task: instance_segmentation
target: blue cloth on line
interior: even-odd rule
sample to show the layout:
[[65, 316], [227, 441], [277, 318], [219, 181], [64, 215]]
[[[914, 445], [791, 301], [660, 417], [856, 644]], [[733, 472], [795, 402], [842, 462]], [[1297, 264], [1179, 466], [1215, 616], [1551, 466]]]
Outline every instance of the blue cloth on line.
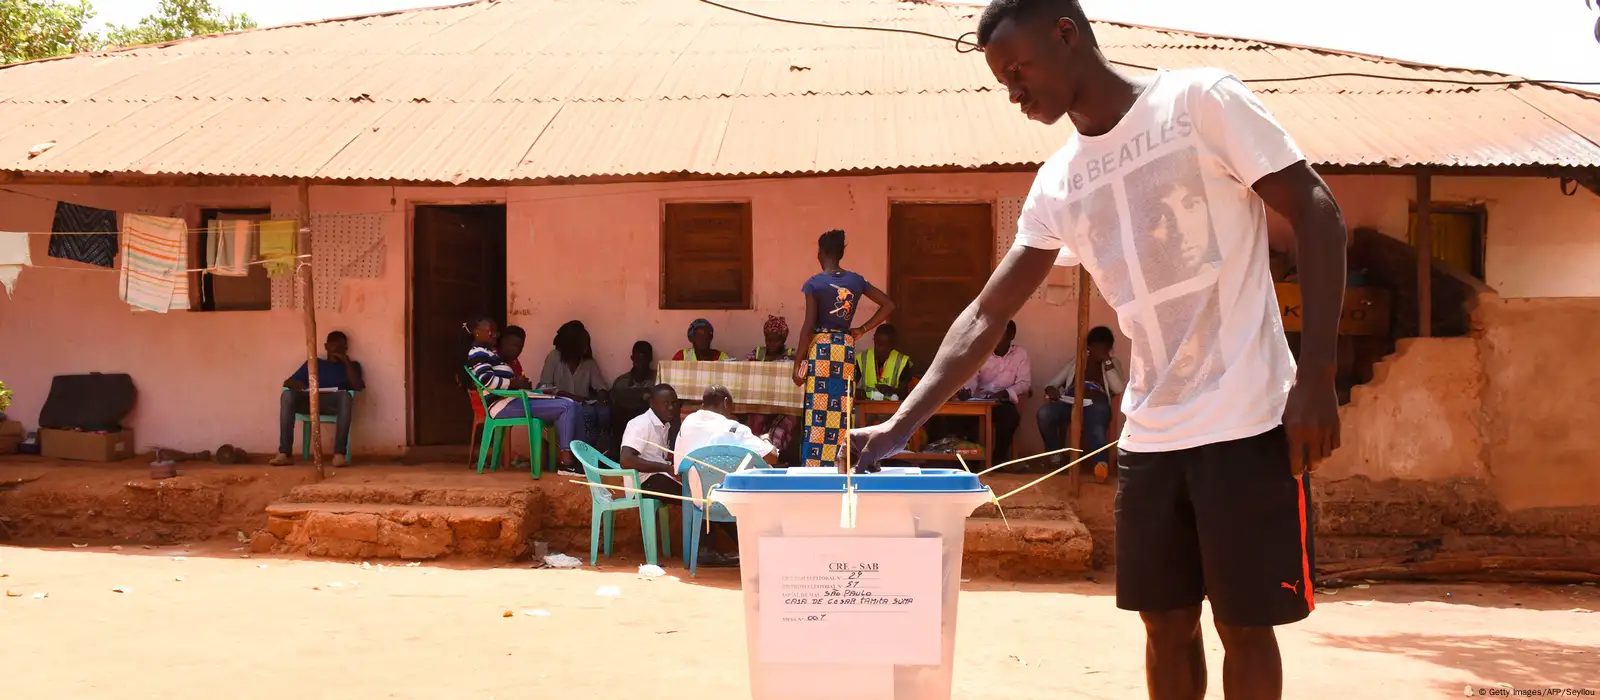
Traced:
[[[51, 235], [47, 253], [51, 257], [71, 260], [113, 269], [118, 251], [117, 212], [78, 205], [67, 202], [58, 202], [51, 232], [75, 235]], [[86, 232], [95, 235], [81, 235]]]

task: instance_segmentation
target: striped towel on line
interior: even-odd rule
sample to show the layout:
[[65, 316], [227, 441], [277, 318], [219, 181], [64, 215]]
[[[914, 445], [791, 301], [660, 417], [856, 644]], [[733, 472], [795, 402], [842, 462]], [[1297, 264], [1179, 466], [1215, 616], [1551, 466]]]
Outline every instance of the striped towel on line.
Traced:
[[125, 214], [121, 244], [123, 264], [120, 274], [121, 299], [134, 308], [161, 313], [188, 308], [188, 276], [185, 271], [187, 259], [185, 245], [186, 223], [180, 219], [133, 214]]

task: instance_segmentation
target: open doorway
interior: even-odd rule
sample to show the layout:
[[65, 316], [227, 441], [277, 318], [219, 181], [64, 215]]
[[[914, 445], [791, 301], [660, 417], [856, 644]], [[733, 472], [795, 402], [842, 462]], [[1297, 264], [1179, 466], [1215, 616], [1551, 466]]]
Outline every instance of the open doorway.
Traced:
[[901, 347], [919, 367], [926, 368], [958, 315], [976, 298], [990, 275], [995, 242], [992, 209], [989, 203], [892, 203], [889, 218], [889, 294], [896, 304], [893, 320]]
[[412, 257], [411, 379], [412, 441], [413, 446], [468, 445], [474, 417], [462, 372], [469, 340], [460, 326], [473, 314], [486, 313], [504, 324], [507, 310], [506, 269], [506, 207], [502, 205], [419, 205], [414, 208]]

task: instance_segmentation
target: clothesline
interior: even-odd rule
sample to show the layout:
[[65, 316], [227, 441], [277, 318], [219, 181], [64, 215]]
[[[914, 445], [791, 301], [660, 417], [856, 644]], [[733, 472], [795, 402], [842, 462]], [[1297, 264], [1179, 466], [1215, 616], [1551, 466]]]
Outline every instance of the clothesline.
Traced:
[[[115, 273], [123, 271], [119, 268], [107, 268], [91, 265], [80, 266], [44, 265], [30, 264], [22, 267], [34, 269], [53, 269], [77, 271]], [[249, 261], [246, 265], [262, 265], [280, 262], [287, 259], [304, 260], [311, 258], [311, 254], [304, 254], [291, 257], [288, 256]], [[170, 271], [176, 273], [185, 273], [208, 272], [219, 269], [215, 267], [209, 267]], [[307, 262], [299, 262], [295, 269], [312, 266]]]

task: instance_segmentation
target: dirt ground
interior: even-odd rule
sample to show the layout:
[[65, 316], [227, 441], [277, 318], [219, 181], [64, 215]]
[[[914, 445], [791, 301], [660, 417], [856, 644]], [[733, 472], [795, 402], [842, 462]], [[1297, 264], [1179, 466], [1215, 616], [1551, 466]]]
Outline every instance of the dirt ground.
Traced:
[[[127, 698], [373, 698], [462, 699], [651, 697], [655, 700], [748, 698], [742, 604], [734, 570], [702, 571], [699, 579], [638, 578], [635, 563], [616, 559], [606, 570], [529, 570], [526, 565], [491, 568], [453, 568], [240, 557], [227, 542], [188, 547], [0, 548], [0, 697], [33, 700]], [[1600, 690], [1600, 590], [1582, 586], [1549, 587], [1377, 585], [1324, 595], [1311, 620], [1281, 631], [1289, 698], [1460, 697], [1464, 688], [1517, 689], [1556, 687]], [[969, 581], [961, 598], [955, 698], [1143, 698], [1142, 637], [1135, 617], [1114, 608], [1109, 584], [1020, 585]], [[1207, 625], [1213, 698], [1220, 698], [1220, 649]], [[601, 586], [618, 586], [621, 597], [598, 597]]]

